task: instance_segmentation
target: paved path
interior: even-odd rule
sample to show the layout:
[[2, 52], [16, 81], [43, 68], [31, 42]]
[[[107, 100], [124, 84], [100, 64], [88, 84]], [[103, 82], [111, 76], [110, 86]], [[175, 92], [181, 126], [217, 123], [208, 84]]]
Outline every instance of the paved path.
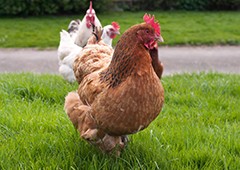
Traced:
[[58, 66], [57, 51], [56, 49], [52, 50], [47, 50], [41, 51], [43, 50], [29, 49], [0, 49], [0, 72], [26, 72], [45, 73], [49, 73], [58, 74]]
[[[159, 48], [159, 55], [161, 60], [164, 64], [165, 68], [164, 75], [168, 75], [177, 73], [190, 72], [211, 71], [215, 72], [230, 73], [236, 73], [240, 74], [240, 46], [216, 46], [214, 47], [163, 47]], [[58, 74], [58, 62], [56, 49], [46, 50], [43, 51], [34, 49], [0, 49], [0, 72], [26, 72], [45, 73]]]
[[235, 73], [240, 74], [240, 46], [216, 46], [214, 47], [172, 47], [168, 48], [166, 47], [159, 50], [160, 57], [165, 67], [165, 75], [176, 73], [191, 72], [209, 71], [225, 73]]

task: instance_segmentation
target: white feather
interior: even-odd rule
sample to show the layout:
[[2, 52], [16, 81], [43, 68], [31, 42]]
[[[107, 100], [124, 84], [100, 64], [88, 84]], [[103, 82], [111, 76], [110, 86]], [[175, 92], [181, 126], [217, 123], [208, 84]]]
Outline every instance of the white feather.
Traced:
[[71, 38], [69, 33], [67, 31], [63, 30], [60, 33], [60, 41], [58, 49], [58, 59], [61, 60], [62, 60], [71, 53], [74, 49], [79, 48], [75, 43], [74, 45], [74, 42], [72, 38]]
[[82, 48], [78, 46], [75, 46], [75, 50], [74, 48], [62, 61], [59, 61], [59, 65], [60, 65], [59, 69], [59, 73], [63, 76], [63, 78], [69, 82], [74, 82], [76, 80], [75, 77], [73, 70], [73, 65], [74, 61], [79, 53], [81, 52]]

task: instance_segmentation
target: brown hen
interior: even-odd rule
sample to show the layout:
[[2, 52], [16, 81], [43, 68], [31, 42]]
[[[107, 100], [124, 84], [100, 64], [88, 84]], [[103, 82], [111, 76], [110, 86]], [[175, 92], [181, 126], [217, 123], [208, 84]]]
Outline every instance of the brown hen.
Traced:
[[66, 97], [65, 104], [65, 109], [71, 120], [80, 133], [82, 137], [91, 143], [97, 146], [104, 151], [108, 152], [117, 151], [118, 155], [126, 143], [126, 139], [125, 135], [132, 134], [144, 129], [158, 116], [162, 108], [164, 100], [164, 89], [159, 79], [162, 75], [163, 67], [162, 63], [158, 59], [157, 41], [163, 41], [160, 32], [160, 27], [158, 23], [154, 21], [154, 17], [144, 14], [144, 23], [138, 24], [133, 26], [126, 31], [124, 33], [118, 42], [114, 51], [99, 40], [100, 35], [93, 36], [89, 41], [87, 45], [75, 61], [74, 66], [74, 71], [79, 84], [78, 93], [71, 93]]

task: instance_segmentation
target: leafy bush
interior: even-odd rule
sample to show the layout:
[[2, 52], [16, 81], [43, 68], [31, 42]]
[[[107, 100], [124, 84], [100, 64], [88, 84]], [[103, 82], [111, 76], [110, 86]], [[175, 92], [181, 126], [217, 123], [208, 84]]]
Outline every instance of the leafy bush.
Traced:
[[147, 0], [149, 1], [143, 0], [133, 0], [132, 6], [127, 9], [132, 10], [156, 10], [160, 9], [165, 10], [239, 10], [240, 8], [240, 0], [156, 0]]
[[208, 9], [221, 10], [240, 10], [240, 0], [210, 0], [208, 5]]
[[[147, 0], [130, 0], [126, 1], [120, 0], [102, 0], [100, 1], [94, 1], [94, 9], [98, 12], [102, 12], [108, 10], [120, 9], [133, 11], [142, 10], [160, 10], [158, 9], [165, 10], [240, 10], [240, 0], [151, 0], [145, 1]], [[89, 5], [89, 0], [0, 0], [0, 15], [18, 15], [25, 16], [38, 15], [61, 14], [74, 14], [85, 13], [85, 12]]]
[[[74, 14], [85, 13], [85, 12], [89, 5], [89, 1], [87, 0], [6, 0], [0, 0], [0, 15], [16, 15], [25, 16], [38, 15], [59, 14]], [[94, 9], [97, 11], [103, 11], [107, 9], [107, 5], [112, 1], [110, 0], [103, 0], [101, 1], [94, 1]]]
[[15, 0], [10, 0], [6, 1], [4, 0], [0, 0], [0, 14], [15, 15], [36, 15], [51, 14], [56, 13], [59, 8], [57, 4], [58, 3], [57, 1], [53, 2], [53, 0], [21, 0], [23, 1]]

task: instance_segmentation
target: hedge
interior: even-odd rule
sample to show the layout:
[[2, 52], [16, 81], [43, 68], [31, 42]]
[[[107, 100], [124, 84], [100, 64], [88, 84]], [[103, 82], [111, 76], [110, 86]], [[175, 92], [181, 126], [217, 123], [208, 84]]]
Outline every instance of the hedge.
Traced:
[[[0, 0], [0, 15], [8, 15], [29, 16], [40, 15], [65, 14], [74, 14], [85, 13], [89, 6], [89, 0]], [[97, 11], [102, 11], [106, 10], [108, 5], [111, 1], [112, 0], [103, 0], [99, 1], [93, 1], [94, 9]]]
[[[94, 8], [97, 12], [102, 12], [111, 9], [111, 10], [118, 9], [128, 10], [132, 11], [141, 10], [240, 10], [240, 0], [100, 0], [93, 0], [93, 4]], [[34, 15], [65, 14], [74, 14], [85, 13], [85, 12], [89, 5], [89, 0], [0, 0], [0, 15], [5, 15], [30, 16]]]
[[240, 8], [240, 0], [134, 0], [132, 4], [132, 6], [127, 6], [130, 7], [126, 10], [159, 10], [157, 9], [164, 10], [195, 10], [199, 11], [204, 10], [239, 10]]

